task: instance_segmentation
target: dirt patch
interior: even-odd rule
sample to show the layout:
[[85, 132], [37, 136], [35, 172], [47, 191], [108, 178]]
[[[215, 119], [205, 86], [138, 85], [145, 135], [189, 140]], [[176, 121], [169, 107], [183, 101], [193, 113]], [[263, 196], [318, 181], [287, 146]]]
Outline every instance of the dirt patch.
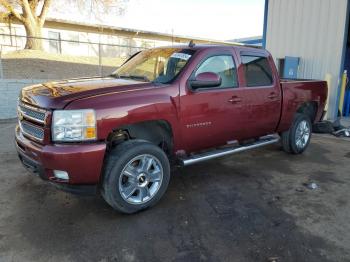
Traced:
[[[291, 156], [280, 151], [277, 145], [195, 165], [186, 168], [174, 170], [168, 191], [158, 205], [151, 209], [134, 215], [123, 215], [112, 210], [101, 198], [80, 197], [61, 192], [41, 180], [26, 173], [20, 164], [12, 146], [0, 147], [2, 154], [0, 158], [0, 260], [29, 261], [211, 261], [266, 261], [270, 257], [278, 257], [280, 261], [349, 261], [350, 231], [349, 225], [350, 213], [349, 193], [350, 179], [345, 171], [349, 169], [349, 163], [345, 162], [344, 151], [350, 145], [333, 139], [319, 138], [315, 136], [308, 150], [301, 156]], [[311, 179], [320, 186], [315, 191], [304, 188], [303, 183]], [[303, 192], [296, 191], [296, 187], [303, 187]], [[4, 128], [3, 133], [12, 131]]]
[[101, 58], [102, 66], [100, 70], [98, 57], [84, 57], [53, 54], [40, 51], [30, 50], [22, 50], [2, 55], [2, 61], [3, 78], [12, 79], [46, 79], [50, 80], [61, 79], [65, 79], [74, 77], [78, 77], [99, 75], [101, 69], [102, 75], [107, 75], [114, 71], [126, 58]]
[[[77, 56], [58, 54], [50, 53], [42, 51], [36, 50], [20, 50], [18, 51], [11, 52], [4, 54], [3, 53], [1, 58], [5, 60], [10, 59], [41, 59], [46, 60], [63, 62], [70, 63], [84, 64], [97, 65], [99, 64], [99, 58], [96, 56]], [[102, 65], [107, 66], [115, 67], [120, 65], [127, 58], [107, 57], [102, 57]]]

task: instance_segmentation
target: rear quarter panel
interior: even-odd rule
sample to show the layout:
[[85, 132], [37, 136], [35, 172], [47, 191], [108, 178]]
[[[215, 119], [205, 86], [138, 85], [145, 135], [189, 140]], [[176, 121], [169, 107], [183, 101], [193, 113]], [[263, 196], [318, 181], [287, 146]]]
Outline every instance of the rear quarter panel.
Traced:
[[317, 102], [317, 112], [314, 122], [320, 121], [325, 107], [327, 96], [327, 81], [305, 80], [281, 80], [281, 86], [283, 99], [282, 106], [282, 111], [280, 123], [277, 131], [281, 132], [285, 131], [289, 129], [293, 121], [295, 114], [300, 107], [304, 104], [308, 102]]

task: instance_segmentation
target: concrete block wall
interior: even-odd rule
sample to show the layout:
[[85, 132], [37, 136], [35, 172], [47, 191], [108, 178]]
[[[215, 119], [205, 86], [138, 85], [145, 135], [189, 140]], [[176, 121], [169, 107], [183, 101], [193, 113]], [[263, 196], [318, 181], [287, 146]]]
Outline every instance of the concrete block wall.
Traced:
[[23, 87], [47, 81], [48, 80], [28, 79], [0, 79], [0, 119], [7, 119], [16, 118], [17, 114], [16, 112], [17, 108], [17, 101], [20, 91]]

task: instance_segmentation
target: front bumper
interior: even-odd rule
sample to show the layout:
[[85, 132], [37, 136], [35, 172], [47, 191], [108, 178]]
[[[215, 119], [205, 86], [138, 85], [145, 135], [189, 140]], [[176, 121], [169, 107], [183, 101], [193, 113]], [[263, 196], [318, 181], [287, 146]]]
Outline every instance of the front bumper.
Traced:
[[[15, 136], [16, 148], [21, 161], [26, 168], [33, 173], [39, 175], [42, 179], [50, 181], [60, 188], [67, 191], [79, 193], [79, 188], [82, 188], [84, 192], [91, 186], [96, 186], [99, 182], [103, 164], [106, 147], [106, 143], [80, 144], [58, 144], [42, 145], [26, 138], [21, 132], [19, 126], [16, 127]], [[53, 171], [56, 170], [66, 171], [69, 176], [69, 180], [60, 180], [55, 177]]]

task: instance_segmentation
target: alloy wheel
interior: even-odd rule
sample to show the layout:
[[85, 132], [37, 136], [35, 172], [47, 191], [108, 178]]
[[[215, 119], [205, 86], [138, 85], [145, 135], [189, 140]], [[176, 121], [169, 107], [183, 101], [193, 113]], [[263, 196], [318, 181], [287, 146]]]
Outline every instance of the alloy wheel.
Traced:
[[118, 188], [121, 195], [124, 200], [131, 204], [139, 205], [145, 203], [149, 201], [155, 196], [159, 189], [162, 183], [163, 177], [163, 170], [162, 166], [160, 162], [155, 156], [148, 154], [143, 154], [135, 157], [126, 164], [119, 179], [119, 183]]
[[302, 120], [298, 125], [296, 129], [295, 141], [298, 148], [299, 149], [303, 149], [307, 144], [310, 138], [311, 130], [311, 129], [308, 122], [306, 120]]

